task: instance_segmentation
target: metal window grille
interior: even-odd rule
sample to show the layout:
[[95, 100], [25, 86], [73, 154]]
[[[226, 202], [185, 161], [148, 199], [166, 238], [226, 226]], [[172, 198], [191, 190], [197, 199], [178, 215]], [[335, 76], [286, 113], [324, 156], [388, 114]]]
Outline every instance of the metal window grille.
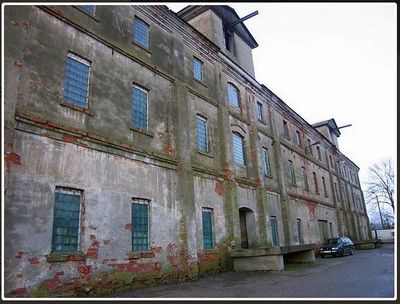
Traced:
[[277, 221], [275, 216], [271, 217], [270, 218], [271, 231], [272, 237], [272, 244], [273, 246], [277, 246], [279, 245], [278, 230], [277, 225]]
[[208, 250], [213, 248], [214, 246], [213, 242], [212, 221], [212, 210], [208, 208], [202, 208], [202, 215], [203, 235], [203, 246], [205, 250]]
[[80, 8], [89, 14], [94, 15], [95, 13], [95, 5], [80, 5]]
[[238, 108], [240, 107], [239, 102], [239, 94], [238, 89], [234, 86], [232, 84], [228, 83], [228, 98], [230, 105], [236, 108]]
[[266, 148], [263, 148], [263, 155], [264, 171], [265, 175], [270, 176], [271, 174], [269, 158], [268, 151]]
[[298, 239], [300, 244], [303, 244], [304, 242], [303, 238], [302, 229], [301, 219], [297, 219], [297, 225]]
[[52, 252], [77, 252], [78, 250], [80, 211], [81, 191], [62, 188], [56, 188], [54, 206], [54, 208], [52, 238]]
[[149, 32], [149, 25], [145, 23], [145, 22], [138, 18], [135, 18], [133, 24], [133, 38], [134, 42], [147, 49], [148, 48]]
[[243, 138], [240, 134], [236, 133], [233, 133], [233, 143], [234, 157], [235, 163], [239, 165], [243, 165], [245, 164], [244, 153], [244, 142]]
[[83, 108], [87, 108], [87, 104], [89, 88], [89, 77], [90, 63], [86, 60], [76, 55], [69, 53], [67, 56], [65, 71], [64, 84], [64, 100], [71, 103]]
[[194, 79], [199, 80], [197, 81], [202, 81], [203, 79], [203, 63], [199, 60], [197, 58], [193, 58], [193, 73]]
[[133, 198], [132, 209], [132, 251], [147, 251], [149, 248], [149, 201], [135, 198], [134, 200]]
[[203, 152], [207, 152], [208, 150], [208, 143], [207, 124], [207, 120], [204, 118], [200, 116], [197, 116], [197, 140], [198, 150]]
[[132, 125], [133, 127], [142, 129], [147, 130], [148, 126], [148, 92], [135, 86], [132, 89]]
[[263, 122], [264, 118], [263, 120], [263, 107], [261, 103], [259, 102], [258, 101], [256, 106], [257, 112], [257, 117], [259, 121]]
[[296, 183], [295, 173], [294, 171], [293, 162], [289, 160], [289, 166], [288, 171], [289, 179], [294, 186]]

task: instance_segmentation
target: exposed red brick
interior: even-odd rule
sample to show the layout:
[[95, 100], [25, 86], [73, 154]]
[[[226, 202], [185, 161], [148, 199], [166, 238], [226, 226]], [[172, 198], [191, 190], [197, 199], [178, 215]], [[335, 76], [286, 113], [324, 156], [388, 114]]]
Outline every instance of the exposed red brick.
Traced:
[[76, 143], [76, 138], [72, 136], [67, 135], [63, 135], [62, 140], [63, 138], [63, 141], [70, 143]]
[[259, 178], [261, 177], [257, 177], [256, 182], [256, 186], [257, 188], [261, 187], [262, 183], [261, 179]]
[[161, 254], [162, 252], [162, 247], [151, 247], [151, 251], [155, 253], [156, 254]]
[[218, 195], [222, 196], [224, 194], [224, 190], [223, 183], [221, 181], [217, 180], [215, 182], [215, 191]]
[[61, 284], [61, 280], [56, 274], [55, 277], [51, 279], [45, 280], [45, 283], [47, 287], [49, 290], [53, 289], [57, 286]]
[[18, 251], [16, 255], [15, 256], [16, 259], [21, 259], [23, 254], [27, 254], [24, 252]]
[[39, 264], [41, 262], [36, 258], [38, 257], [35, 257], [28, 259], [30, 263], [30, 264], [35, 265], [35, 264]]
[[15, 66], [19, 68], [23, 67], [24, 64], [20, 61], [16, 60], [14, 60], [14, 66]]
[[99, 242], [94, 240], [88, 250], [86, 254], [87, 257], [91, 259], [97, 259], [98, 255], [99, 247]]
[[17, 288], [11, 291], [10, 294], [13, 296], [19, 297], [26, 296], [27, 291], [26, 288], [27, 287], [20, 287], [22, 288]]
[[78, 265], [78, 271], [80, 274], [87, 275], [91, 273], [91, 267], [93, 266], [89, 265], [81, 264], [83, 265]]
[[131, 230], [132, 229], [132, 225], [133, 224], [129, 223], [125, 225], [125, 229], [127, 230]]

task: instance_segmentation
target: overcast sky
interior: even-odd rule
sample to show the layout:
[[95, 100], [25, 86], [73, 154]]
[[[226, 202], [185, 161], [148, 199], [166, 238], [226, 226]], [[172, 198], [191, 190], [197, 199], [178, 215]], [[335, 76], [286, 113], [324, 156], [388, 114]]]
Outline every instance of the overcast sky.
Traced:
[[[351, 127], [341, 129], [341, 135], [339, 139], [339, 149], [360, 167], [360, 180], [365, 183], [369, 166], [383, 158], [390, 157], [396, 162], [397, 118], [397, 55], [396, 51], [397, 27], [396, 3], [222, 3], [218, 4], [231, 5], [241, 18], [256, 10], [260, 13], [244, 22], [259, 45], [253, 52], [256, 80], [270, 89], [310, 124], [327, 119], [334, 118], [339, 126], [352, 124]], [[176, 12], [190, 3], [166, 4], [169, 8]]]

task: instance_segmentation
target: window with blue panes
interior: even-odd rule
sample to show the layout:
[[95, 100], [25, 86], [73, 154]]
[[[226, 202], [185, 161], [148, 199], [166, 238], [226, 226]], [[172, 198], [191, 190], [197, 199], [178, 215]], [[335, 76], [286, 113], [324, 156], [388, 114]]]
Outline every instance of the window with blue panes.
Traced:
[[279, 244], [278, 230], [276, 217], [275, 216], [271, 216], [270, 219], [271, 230], [272, 240], [272, 245], [274, 246], [278, 246]]
[[67, 58], [65, 71], [64, 86], [64, 101], [68, 102], [83, 108], [87, 108], [89, 87], [90, 62], [72, 53], [68, 53]]
[[148, 126], [148, 93], [147, 91], [136, 86], [133, 86], [132, 91], [132, 126], [140, 129], [147, 130]]
[[198, 80], [199, 81], [203, 81], [203, 62], [202, 62], [198, 59], [194, 57], [193, 60], [193, 73], [194, 79]]
[[203, 235], [203, 246], [204, 250], [209, 250], [214, 248], [213, 240], [212, 219], [212, 209], [206, 208], [202, 208], [202, 215]]
[[266, 176], [270, 176], [271, 174], [270, 164], [268, 150], [265, 148], [263, 148], [263, 159], [264, 169], [264, 173]]
[[148, 48], [149, 36], [149, 25], [142, 20], [136, 17], [135, 16], [133, 23], [133, 41], [137, 44], [147, 49]]
[[239, 133], [233, 132], [233, 143], [234, 159], [235, 163], [239, 165], [245, 165], [244, 150], [244, 139]]
[[207, 152], [208, 150], [208, 142], [207, 123], [207, 119], [199, 115], [197, 115], [197, 142], [198, 150], [203, 152]]
[[80, 5], [79, 7], [86, 12], [91, 15], [94, 15], [95, 13], [95, 5]]
[[233, 85], [234, 84], [228, 83], [228, 96], [229, 104], [234, 107], [237, 108], [241, 107], [240, 106], [239, 93], [238, 89]]
[[57, 187], [55, 193], [53, 221], [52, 238], [52, 244], [51, 248], [53, 252], [76, 252], [79, 250], [78, 246], [79, 238], [80, 216], [81, 196], [82, 192], [78, 190]]
[[132, 251], [147, 251], [149, 248], [149, 201], [142, 199], [134, 198], [133, 200], [131, 213], [132, 217]]

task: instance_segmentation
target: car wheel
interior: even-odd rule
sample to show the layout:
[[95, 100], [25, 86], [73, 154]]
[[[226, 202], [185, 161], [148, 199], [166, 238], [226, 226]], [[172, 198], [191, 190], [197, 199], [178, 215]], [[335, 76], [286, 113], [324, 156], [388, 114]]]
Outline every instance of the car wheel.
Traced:
[[351, 248], [349, 254], [352, 255], [354, 254], [354, 250], [355, 249]]

